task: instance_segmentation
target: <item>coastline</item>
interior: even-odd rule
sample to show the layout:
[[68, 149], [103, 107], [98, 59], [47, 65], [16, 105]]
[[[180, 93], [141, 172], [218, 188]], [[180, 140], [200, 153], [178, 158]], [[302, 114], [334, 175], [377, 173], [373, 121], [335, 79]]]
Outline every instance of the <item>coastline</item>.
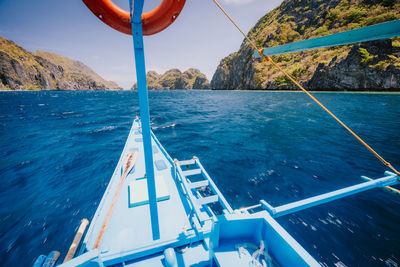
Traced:
[[[356, 89], [352, 90], [307, 90], [308, 92], [313, 93], [364, 93], [366, 94], [371, 93], [400, 94], [400, 89], [386, 90], [376, 90], [378, 91], [370, 90], [361, 90]], [[215, 89], [211, 89], [208, 91], [234, 91], [255, 92], [304, 92], [301, 90], [267, 90], [255, 89], [247, 90], [249, 89], [241, 90], [235, 90]]]
[[[197, 91], [224, 92], [222, 91], [231, 92], [251, 92], [264, 93], [268, 92], [273, 93], [304, 93], [300, 90], [236, 90], [214, 89], [152, 89], [151, 91]], [[358, 91], [356, 90], [352, 91], [346, 90], [348, 91], [338, 91], [320, 90], [322, 91], [314, 90], [309, 90], [310, 93], [325, 93], [329, 94], [333, 93], [354, 94], [387, 94], [400, 95], [400, 89], [397, 91], [390, 91], [392, 90], [384, 91]], [[91, 92], [106, 92], [110, 91], [115, 92], [119, 92], [138, 91], [136, 90], [1, 90], [0, 88], [0, 92], [38, 92], [42, 91], [51, 92], [70, 92], [74, 91]]]

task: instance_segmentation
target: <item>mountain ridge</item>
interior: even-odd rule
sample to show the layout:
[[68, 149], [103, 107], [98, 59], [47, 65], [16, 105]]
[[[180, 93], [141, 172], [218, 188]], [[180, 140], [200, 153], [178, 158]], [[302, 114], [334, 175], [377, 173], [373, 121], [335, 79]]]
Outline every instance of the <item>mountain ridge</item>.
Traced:
[[121, 88], [114, 82], [105, 80], [82, 62], [68, 58], [64, 56], [49, 52], [41, 51], [32, 52], [28, 51], [14, 42], [0, 37], [0, 89], [7, 90], [120, 90]]
[[[176, 68], [168, 70], [164, 74], [159, 74], [153, 70], [148, 71], [146, 75], [147, 81], [147, 85], [148, 89], [153, 90], [159, 90], [182, 89], [209, 89], [209, 82], [206, 76], [197, 69], [191, 68], [183, 72]], [[132, 89], [137, 89], [137, 82], [132, 87]]]
[[[293, 76], [304, 86], [312, 90], [400, 90], [400, 38], [320, 49], [273, 56], [273, 59]], [[326, 35], [384, 22], [400, 18], [400, 0], [284, 0], [282, 4], [261, 18], [249, 32], [247, 36], [256, 43], [258, 47], [269, 47]], [[223, 89], [238, 90], [242, 89], [275, 90], [291, 90], [296, 88], [286, 77], [270, 64], [256, 60], [253, 56], [254, 49], [244, 39], [239, 50], [222, 59], [214, 74], [210, 84], [211, 89]]]

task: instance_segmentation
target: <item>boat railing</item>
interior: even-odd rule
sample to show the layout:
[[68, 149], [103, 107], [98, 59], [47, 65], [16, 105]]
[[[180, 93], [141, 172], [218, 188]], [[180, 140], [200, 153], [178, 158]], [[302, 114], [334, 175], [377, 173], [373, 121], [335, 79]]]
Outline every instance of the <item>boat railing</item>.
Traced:
[[194, 157], [193, 159], [181, 161], [175, 160], [174, 163], [175, 174], [179, 180], [179, 185], [190, 203], [197, 218], [202, 225], [206, 220], [216, 219], [215, 216], [219, 214], [232, 213], [234, 212], [206, 171], [197, 157]]

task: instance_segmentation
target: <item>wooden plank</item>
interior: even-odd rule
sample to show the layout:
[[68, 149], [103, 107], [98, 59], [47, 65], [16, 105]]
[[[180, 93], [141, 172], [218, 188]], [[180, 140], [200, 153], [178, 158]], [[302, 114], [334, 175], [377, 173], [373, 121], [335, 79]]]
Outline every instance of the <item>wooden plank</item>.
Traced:
[[194, 182], [189, 184], [189, 186], [192, 190], [193, 189], [201, 187], [208, 186], [209, 184], [208, 180], [201, 180], [203, 181]]
[[201, 169], [191, 169], [193, 170], [182, 171], [182, 173], [185, 177], [195, 175], [201, 174]]
[[177, 164], [179, 164], [180, 166], [191, 165], [192, 165], [196, 162], [192, 159], [190, 160], [178, 161]]
[[70, 260], [74, 257], [76, 250], [77, 249], [84, 232], [89, 222], [87, 219], [83, 219], [78, 230], [70, 247], [64, 260], [64, 263]]
[[211, 195], [213, 196], [204, 197], [197, 200], [198, 204], [201, 205], [206, 205], [211, 203], [218, 202], [219, 200], [219, 199], [218, 195]]
[[116, 191], [114, 195], [106, 216], [103, 223], [100, 231], [95, 243], [94, 248], [94, 249], [98, 249], [100, 246], [108, 225], [112, 216], [113, 212], [121, 191], [125, 180], [127, 175], [133, 167], [135, 164], [138, 155], [138, 151], [131, 151], [127, 153], [123, 166], [123, 170], [124, 169], [123, 173], [121, 177], [120, 182]]

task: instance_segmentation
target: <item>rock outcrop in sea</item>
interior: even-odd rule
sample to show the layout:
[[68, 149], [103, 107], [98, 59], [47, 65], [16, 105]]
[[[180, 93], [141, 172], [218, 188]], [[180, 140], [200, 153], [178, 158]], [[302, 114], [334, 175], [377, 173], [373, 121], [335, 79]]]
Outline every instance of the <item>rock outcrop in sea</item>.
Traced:
[[117, 84], [111, 81], [106, 81], [87, 66], [81, 62], [56, 54], [42, 51], [30, 52], [11, 41], [0, 37], [0, 89], [7, 90], [116, 90], [121, 89]]
[[[206, 76], [197, 69], [191, 68], [182, 73], [179, 69], [172, 69], [167, 71], [163, 74], [159, 74], [155, 71], [148, 71], [147, 76], [147, 85], [149, 90], [160, 89], [209, 89], [209, 82]], [[137, 84], [135, 83], [131, 89], [137, 89]]]
[[[285, 69], [303, 85], [312, 90], [400, 90], [400, 38], [366, 43], [313, 50], [288, 54], [273, 56], [274, 60]], [[335, 33], [393, 20], [400, 18], [400, 0], [284, 0], [281, 5], [262, 17], [250, 31], [247, 36], [256, 43], [258, 47], [268, 47]], [[211, 89], [232, 90], [249, 89], [288, 90], [296, 88], [286, 77], [270, 64], [254, 58], [252, 47], [244, 40], [239, 50], [222, 59], [214, 74], [210, 84]]]

